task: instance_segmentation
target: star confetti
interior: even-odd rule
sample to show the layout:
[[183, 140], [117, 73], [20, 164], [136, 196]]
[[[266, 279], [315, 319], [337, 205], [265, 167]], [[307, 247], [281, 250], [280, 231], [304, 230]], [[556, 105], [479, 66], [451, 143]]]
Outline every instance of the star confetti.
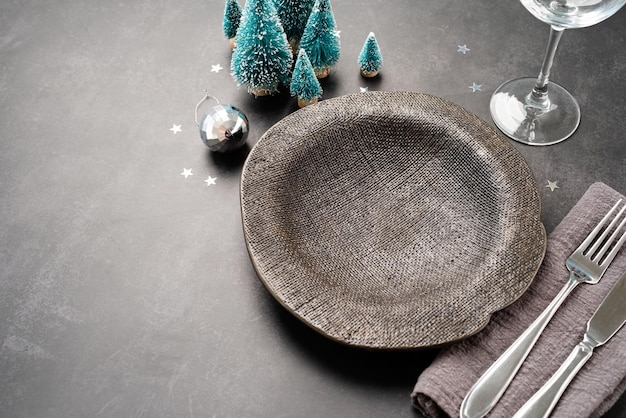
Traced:
[[555, 191], [554, 190], [559, 188], [558, 184], [557, 186], [557, 181], [551, 182], [553, 181], [547, 180], [547, 182], [548, 184], [544, 187], [549, 188], [550, 188], [551, 191]]
[[482, 85], [479, 85], [474, 82], [473, 82], [472, 86], [468, 86], [468, 88], [472, 89], [472, 92], [481, 91]]
[[360, 93], [365, 93], [369, 91], [369, 87], [365, 86], [367, 87], [360, 87]]
[[224, 68], [219, 64], [215, 64], [217, 65], [211, 65], [211, 72], [219, 73]]
[[182, 173], [179, 174], [185, 177], [186, 180], [189, 176], [193, 176], [192, 169], [188, 169], [184, 168]]
[[182, 131], [181, 125], [172, 124], [172, 128], [168, 129], [171, 131], [175, 134]]
[[464, 54], [464, 55], [471, 50], [465, 45], [458, 45], [458, 49], [457, 52], [460, 52]]
[[205, 180], [203, 181], [207, 183], [207, 187], [212, 186], [210, 185], [215, 185], [216, 183], [217, 178], [211, 176], [207, 176], [209, 177]]

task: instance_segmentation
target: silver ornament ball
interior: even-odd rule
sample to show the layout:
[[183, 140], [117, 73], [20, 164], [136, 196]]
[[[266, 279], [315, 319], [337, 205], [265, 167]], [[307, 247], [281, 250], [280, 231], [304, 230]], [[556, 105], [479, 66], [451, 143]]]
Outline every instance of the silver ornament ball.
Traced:
[[249, 125], [247, 117], [236, 107], [229, 105], [223, 105], [219, 104], [212, 107], [203, 117], [199, 126], [201, 139], [206, 146], [213, 151], [225, 153], [236, 150], [245, 144], [248, 135]]

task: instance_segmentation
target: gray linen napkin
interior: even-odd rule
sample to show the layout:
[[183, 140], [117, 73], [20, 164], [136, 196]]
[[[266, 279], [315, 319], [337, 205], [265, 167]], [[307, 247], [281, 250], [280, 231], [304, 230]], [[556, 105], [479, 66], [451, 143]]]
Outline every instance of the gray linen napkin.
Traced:
[[[622, 195], [604, 184], [596, 183], [589, 188], [581, 199], [549, 236], [544, 261], [528, 291], [516, 302], [503, 310], [495, 313], [485, 329], [471, 338], [443, 350], [432, 363], [419, 377], [411, 397], [414, 406], [428, 417], [458, 416], [462, 399], [477, 379], [544, 309], [564, 285], [569, 275], [564, 262], [603, 216]], [[510, 417], [537, 391], [556, 370], [582, 338], [586, 328], [586, 323], [608, 291], [626, 269], [626, 249], [622, 249], [600, 282], [595, 285], [580, 284], [570, 295], [554, 316], [502, 398], [488, 417]], [[589, 361], [574, 379], [553, 412], [553, 417], [598, 417], [607, 412], [626, 390], [626, 329], [622, 329], [605, 345], [597, 349]]]

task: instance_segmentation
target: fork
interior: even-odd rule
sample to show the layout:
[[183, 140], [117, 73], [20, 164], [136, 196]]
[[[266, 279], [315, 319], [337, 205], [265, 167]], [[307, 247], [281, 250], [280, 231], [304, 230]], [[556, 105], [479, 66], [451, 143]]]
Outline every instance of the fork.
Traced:
[[[626, 203], [605, 229], [601, 232], [603, 227], [622, 202], [621, 198], [604, 217], [566, 261], [566, 266], [570, 273], [567, 283], [547, 307], [513, 344], [496, 360], [471, 388], [462, 403], [460, 411], [461, 418], [477, 418], [485, 416], [494, 406], [501, 397], [507, 388], [550, 320], [566, 298], [579, 283], [597, 284], [626, 240], [626, 232], [618, 239], [620, 231], [626, 223], [626, 218], [614, 229], [620, 218], [626, 209]], [[613, 229], [611, 236], [607, 238]], [[615, 245], [611, 248], [614, 241]]]

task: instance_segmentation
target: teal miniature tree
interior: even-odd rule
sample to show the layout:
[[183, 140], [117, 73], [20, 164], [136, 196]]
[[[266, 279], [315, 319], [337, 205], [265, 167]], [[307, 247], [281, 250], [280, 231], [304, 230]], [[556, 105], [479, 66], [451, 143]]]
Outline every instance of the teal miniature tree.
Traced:
[[298, 104], [301, 108], [313, 104], [317, 103], [318, 99], [322, 93], [322, 88], [316, 76], [311, 63], [304, 49], [300, 49], [293, 72], [292, 79], [290, 87], [291, 95], [298, 97]]
[[231, 49], [235, 49], [235, 39], [240, 22], [242, 14], [242, 8], [237, 0], [227, 0], [226, 2], [223, 23], [223, 30], [226, 37], [230, 42]]
[[300, 48], [305, 49], [314, 69], [315, 73], [318, 78], [325, 78], [329, 73], [331, 67], [337, 63], [340, 57], [340, 44], [330, 0], [316, 0], [300, 43]]
[[305, 29], [314, 4], [314, 0], [275, 0], [278, 16], [294, 55], [297, 53], [299, 44]]
[[231, 72], [238, 85], [245, 85], [250, 93], [256, 96], [276, 93], [280, 85], [289, 85], [293, 58], [286, 36], [279, 21], [273, 0], [248, 0], [245, 5], [236, 38], [236, 45], [231, 62]]
[[358, 61], [361, 75], [367, 78], [377, 76], [383, 64], [383, 59], [374, 33], [370, 32], [364, 44], [359, 56]]

